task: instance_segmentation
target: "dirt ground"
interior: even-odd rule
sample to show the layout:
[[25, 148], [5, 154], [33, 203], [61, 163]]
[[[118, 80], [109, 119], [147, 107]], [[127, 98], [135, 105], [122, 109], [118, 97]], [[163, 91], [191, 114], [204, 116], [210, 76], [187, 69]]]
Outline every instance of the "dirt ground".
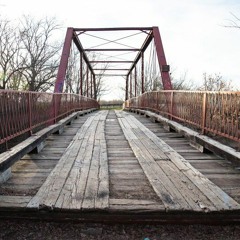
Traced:
[[109, 225], [105, 224], [75, 223], [71, 223], [63, 222], [59, 223], [55, 222], [46, 222], [22, 220], [0, 220], [0, 239], [5, 240], [16, 240], [20, 239], [29, 240], [40, 239], [63, 240], [61, 239], [77, 240], [86, 239], [95, 240], [99, 239], [104, 240], [124, 240], [128, 239], [135, 240], [166, 240], [181, 240], [210, 239], [219, 240], [217, 239], [226, 240], [240, 240], [240, 225], [215, 226], [199, 225], [158, 225], [136, 224], [114, 224]]

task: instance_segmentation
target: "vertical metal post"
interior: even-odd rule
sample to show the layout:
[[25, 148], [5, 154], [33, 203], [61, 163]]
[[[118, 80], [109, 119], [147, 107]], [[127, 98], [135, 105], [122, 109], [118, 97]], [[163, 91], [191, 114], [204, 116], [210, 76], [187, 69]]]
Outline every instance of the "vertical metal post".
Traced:
[[90, 77], [91, 83], [91, 98], [93, 98], [93, 76], [91, 72], [91, 79]]
[[156, 50], [159, 66], [159, 68], [161, 72], [162, 81], [164, 90], [172, 90], [172, 86], [170, 77], [169, 72], [169, 65], [167, 65], [167, 64], [164, 51], [162, 42], [160, 34], [158, 27], [153, 27], [153, 34]]
[[86, 95], [88, 98], [89, 94], [89, 69], [87, 66], [87, 75], [86, 79], [87, 83], [86, 81], [87, 90]]
[[203, 93], [203, 102], [202, 105], [203, 103], [202, 108], [202, 134], [205, 134], [206, 118], [206, 93], [207, 92]]
[[84, 53], [80, 52], [80, 95], [83, 95], [83, 54]]
[[61, 58], [59, 67], [55, 84], [54, 92], [57, 93], [62, 93], [63, 89], [66, 72], [68, 64], [68, 60], [70, 52], [72, 40], [73, 34], [73, 28], [68, 28], [67, 31], [64, 44]]
[[130, 74], [130, 98], [132, 98], [132, 71]]
[[31, 108], [32, 99], [31, 94], [33, 93], [29, 92], [28, 95], [28, 103], [29, 117], [29, 123], [30, 135], [32, 135], [32, 106]]
[[[64, 82], [65, 80], [68, 63], [68, 59], [70, 54], [71, 46], [73, 35], [73, 28], [68, 28], [67, 31], [61, 57], [60, 64], [58, 70], [57, 76], [54, 89], [54, 93], [62, 93], [63, 91]], [[51, 115], [53, 119], [55, 115], [55, 111], [57, 114], [60, 107], [61, 101], [61, 96], [59, 96], [56, 103], [54, 103], [54, 99], [52, 99]], [[54, 120], [51, 122], [54, 123]]]
[[128, 100], [128, 83], [129, 75], [126, 76], [126, 81], [125, 94], [125, 100]]
[[96, 82], [96, 78], [94, 73], [93, 76], [93, 81], [94, 95], [94, 99], [97, 100], [97, 95]]
[[54, 102], [53, 101], [54, 107], [54, 121], [52, 122], [56, 123], [57, 121], [57, 110], [56, 109], [57, 101], [56, 97], [57, 99], [58, 94], [53, 94], [53, 98]]
[[137, 72], [136, 65], [134, 69], [135, 69], [135, 87], [134, 91], [135, 89], [135, 94], [134, 94], [136, 98], [137, 94]]
[[173, 118], [173, 97], [174, 93], [172, 90], [171, 95], [171, 103], [170, 112], [171, 110], [170, 115], [170, 120], [174, 119]]
[[144, 83], [145, 85], [144, 80], [144, 52], [141, 53], [142, 62], [141, 69], [141, 73], [142, 87], [142, 95], [144, 92]]
[[157, 113], [159, 113], [159, 92], [155, 92], [157, 93], [156, 105]]

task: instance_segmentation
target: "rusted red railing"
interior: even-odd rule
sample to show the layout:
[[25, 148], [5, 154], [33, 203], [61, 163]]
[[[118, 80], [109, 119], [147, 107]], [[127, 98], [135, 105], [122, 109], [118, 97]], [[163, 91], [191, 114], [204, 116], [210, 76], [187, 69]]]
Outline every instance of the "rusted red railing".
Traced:
[[129, 99], [125, 103], [125, 108], [135, 108], [151, 110], [170, 119], [186, 123], [196, 129], [200, 130], [202, 134], [209, 133], [216, 135], [222, 136], [235, 141], [240, 142], [240, 92], [217, 92], [195, 91], [174, 91], [170, 91], [148, 92], [136, 98]]
[[5, 149], [7, 149], [8, 142], [19, 136], [26, 134], [28, 135], [38, 131], [43, 128], [56, 122], [72, 113], [76, 111], [93, 108], [99, 108], [98, 102], [92, 99], [78, 95], [74, 94], [45, 93], [35, 92], [27, 92], [3, 90], [0, 90], [0, 145], [5, 144]]

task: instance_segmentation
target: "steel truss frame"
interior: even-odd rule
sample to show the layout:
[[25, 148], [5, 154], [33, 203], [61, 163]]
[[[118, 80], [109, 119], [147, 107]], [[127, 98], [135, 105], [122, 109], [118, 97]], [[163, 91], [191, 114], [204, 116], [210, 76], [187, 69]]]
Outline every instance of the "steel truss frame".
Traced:
[[[136, 77], [136, 68], [137, 64], [141, 59], [141, 93], [144, 93], [144, 53], [153, 39], [155, 45], [158, 62], [162, 80], [163, 88], [165, 90], [172, 90], [172, 86], [169, 73], [169, 66], [166, 61], [165, 55], [159, 29], [159, 28], [155, 26], [153, 27], [135, 27], [113, 28], [75, 28], [69, 27], [67, 30], [65, 40], [63, 47], [62, 54], [59, 67], [54, 90], [55, 93], [61, 93], [63, 90], [64, 82], [68, 65], [68, 59], [70, 54], [72, 42], [74, 43], [80, 53], [80, 87], [79, 92], [82, 96], [83, 92], [83, 59], [87, 66], [87, 85], [90, 86], [90, 94], [87, 90], [87, 96], [96, 99], [96, 78], [99, 74], [94, 72], [97, 70], [105, 70], [100, 68], [95, 68], [94, 70], [93, 64], [100, 63], [131, 63], [130, 68], [123, 67], [122, 69], [118, 67], [117, 68], [105, 69], [106, 70], [111, 71], [115, 70], [120, 71], [126, 71], [126, 73], [120, 74], [102, 74], [108, 76], [121, 76], [125, 77], [126, 81], [125, 100], [129, 99], [128, 91], [130, 87], [130, 97], [133, 97], [132, 89], [133, 91], [132, 84], [136, 85], [134, 89], [135, 89], [134, 94], [136, 98], [136, 86], [137, 82]], [[80, 41], [79, 36], [84, 33], [89, 32], [99, 32], [99, 31], [103, 32], [110, 31], [140, 31], [146, 33], [147, 37], [140, 48], [88, 48], [84, 49]], [[138, 52], [134, 60], [128, 61], [112, 61], [108, 60], [94, 61], [89, 61], [88, 57], [86, 53], [92, 51], [101, 51], [105, 52], [106, 51], [111, 52], [109, 51], [126, 52], [124, 51]], [[132, 75], [135, 73], [135, 80]], [[111, 42], [116, 42], [114, 41], [108, 41]]]

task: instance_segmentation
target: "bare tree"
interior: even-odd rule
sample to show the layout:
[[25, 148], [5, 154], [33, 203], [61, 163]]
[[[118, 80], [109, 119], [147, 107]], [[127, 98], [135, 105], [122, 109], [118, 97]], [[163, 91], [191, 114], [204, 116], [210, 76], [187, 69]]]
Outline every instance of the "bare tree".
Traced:
[[229, 91], [233, 90], [233, 87], [231, 81], [227, 80], [224, 80], [222, 76], [219, 74], [215, 73], [214, 75], [205, 73], [203, 75], [203, 83], [198, 89], [198, 90], [207, 91]]
[[229, 25], [227, 25], [224, 27], [235, 28], [240, 29], [240, 18], [235, 15], [236, 14], [231, 13], [231, 14], [233, 18], [234, 19], [229, 20]]
[[56, 76], [56, 71], [58, 67], [59, 59], [59, 52], [61, 48], [61, 44], [58, 42], [52, 40], [53, 35], [60, 27], [55, 18], [35, 20], [34, 18], [28, 16], [24, 16], [20, 28], [20, 39], [25, 49], [22, 52], [22, 59], [24, 70], [21, 72], [24, 77], [27, 84], [28, 90], [33, 91], [46, 91], [52, 86]]
[[[108, 67], [108, 64], [104, 64], [104, 66], [101, 66], [102, 70], [96, 75], [95, 76], [95, 92], [94, 89], [93, 78], [92, 76], [92, 81], [90, 81], [91, 78], [90, 71], [88, 72], [88, 76], [87, 75], [87, 65], [83, 60], [83, 67], [82, 72], [83, 70], [82, 76], [83, 84], [82, 89], [83, 87], [83, 95], [85, 96], [89, 95], [92, 87], [93, 99], [99, 99], [109, 91], [108, 87], [104, 84], [104, 78], [103, 80], [104, 74], [105, 72]], [[66, 74], [65, 84], [65, 88], [64, 92], [69, 93], [75, 93], [79, 94], [80, 82], [80, 55], [78, 50], [73, 45], [70, 54], [68, 61], [68, 66]], [[95, 54], [91, 53], [92, 54], [88, 54], [88, 58], [92, 61], [96, 61], [98, 58]], [[96, 66], [93, 63], [92, 67]], [[87, 77], [88, 77], [88, 83], [87, 82]], [[92, 86], [91, 85], [92, 82]]]
[[105, 83], [103, 79], [103, 75], [98, 75], [96, 78], [96, 94], [94, 98], [97, 100], [100, 100], [102, 96], [106, 95], [110, 90], [109, 88]]
[[[161, 77], [160, 72], [154, 71], [153, 72], [149, 71], [147, 67], [146, 66], [145, 79], [145, 91], [150, 91], [163, 90], [162, 80]], [[190, 90], [194, 89], [194, 85], [192, 81], [188, 79], [186, 70], [185, 72], [178, 77], [175, 77], [173, 73], [170, 74], [170, 77], [172, 85], [173, 90]]]
[[12, 26], [10, 21], [6, 19], [0, 19], [0, 89], [7, 89], [9, 88], [14, 89], [18, 89], [20, 85], [21, 76], [18, 73], [18, 71], [23, 70], [21, 59], [20, 60], [21, 44], [20, 39], [17, 30], [17, 28]]

